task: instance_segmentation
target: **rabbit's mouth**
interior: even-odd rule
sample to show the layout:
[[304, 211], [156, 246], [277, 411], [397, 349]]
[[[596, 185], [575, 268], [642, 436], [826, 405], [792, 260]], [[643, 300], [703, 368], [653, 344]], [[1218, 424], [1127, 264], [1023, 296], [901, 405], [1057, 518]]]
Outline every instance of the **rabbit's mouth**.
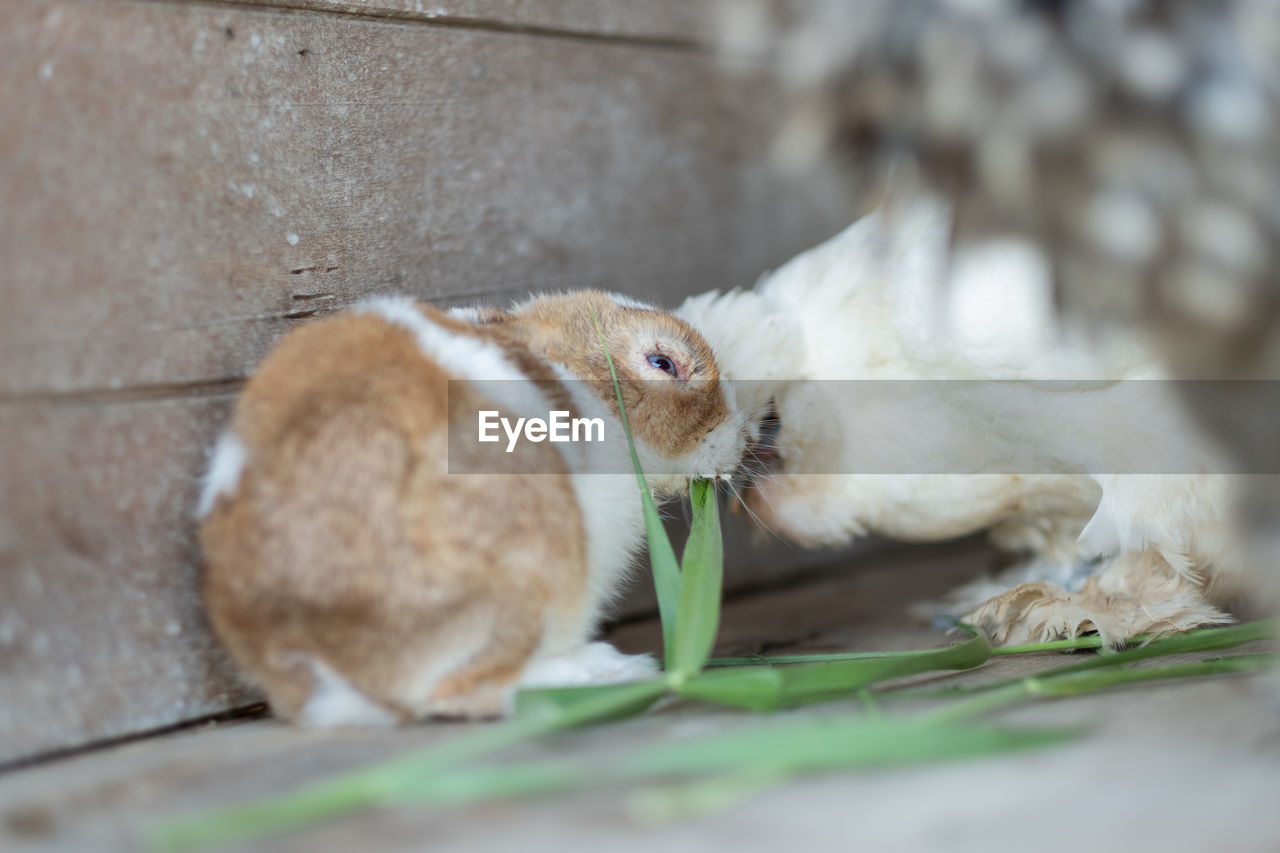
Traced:
[[781, 426], [781, 422], [775, 402], [771, 400], [769, 406], [753, 425], [739, 476], [745, 478], [744, 485], [749, 485], [753, 481], [770, 475], [781, 467], [781, 459], [778, 449], [778, 437]]
[[755, 500], [755, 492], [759, 485], [782, 471], [783, 463], [778, 448], [778, 438], [781, 422], [775, 402], [771, 400], [763, 413], [752, 420], [747, 431], [747, 439], [741, 464], [722, 486], [722, 491], [730, 495], [729, 512], [735, 515], [744, 511], [762, 526], [768, 527], [751, 508]]

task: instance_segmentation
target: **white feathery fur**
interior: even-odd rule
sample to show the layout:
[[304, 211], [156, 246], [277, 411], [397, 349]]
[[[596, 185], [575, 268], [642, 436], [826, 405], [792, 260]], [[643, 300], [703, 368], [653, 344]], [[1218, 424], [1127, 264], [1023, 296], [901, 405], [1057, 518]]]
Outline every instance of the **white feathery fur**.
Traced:
[[[1189, 621], [1222, 615], [1195, 598], [1220, 565], [1230, 559], [1227, 509], [1234, 485], [1230, 477], [1203, 475], [1089, 475], [1081, 471], [1153, 470], [1133, 456], [1136, 447], [1168, 455], [1169, 443], [1182, 435], [1204, 471], [1225, 471], [1223, 460], [1188, 424], [1179, 403], [1152, 382], [1139, 423], [1150, 441], [1114, 440], [1105, 432], [1078, 435], [1071, 431], [1090, 422], [1089, 407], [1100, 413], [1133, 398], [1133, 385], [1122, 399], [1113, 380], [1158, 379], [1163, 375], [1136, 340], [1084, 339], [1058, 326], [1047, 264], [1034, 245], [1013, 240], [987, 242], [950, 257], [950, 213], [944, 205], [928, 199], [880, 209], [762, 279], [753, 290], [693, 296], [677, 311], [711, 343], [726, 379], [761, 381], [747, 393], [755, 403], [773, 396], [781, 423], [777, 439], [783, 469], [756, 487], [756, 508], [769, 526], [804, 545], [838, 545], [869, 532], [907, 540], [941, 540], [989, 528], [997, 544], [1032, 552], [1020, 580], [1075, 578], [1077, 566], [1089, 560], [1102, 571], [1114, 563], [1147, 572], [1151, 561], [1121, 560], [1122, 555], [1152, 551], [1191, 587], [1152, 584], [1178, 602], [1162, 610], [1162, 626], [1192, 627], [1168, 616], [1181, 608]], [[1000, 379], [1026, 382], [1013, 409], [1002, 409], [998, 420], [973, 386], [942, 386], [914, 417], [876, 424], [874, 400], [829, 393], [820, 382], [788, 382], [829, 379]], [[985, 471], [1036, 470], [1037, 474], [936, 474], [955, 469], [954, 449], [939, 446], [937, 459], [919, 457], [925, 441], [902, 441], [913, 429], [933, 430], [947, 422], [955, 440], [997, 438], [1019, 461], [984, 458]], [[878, 469], [905, 473], [829, 475], [858, 469], [855, 459], [878, 459]], [[1036, 380], [1083, 380], [1074, 394], [1035, 384]], [[1094, 623], [1143, 630], [1143, 619], [1105, 619], [1100, 613]], [[1049, 613], [1042, 624], [1077, 624]], [[1016, 622], [1020, 613], [1009, 610], [1001, 618]]]
[[421, 351], [455, 377], [484, 383], [483, 392], [517, 416], [544, 416], [549, 410], [547, 399], [502, 352], [501, 348], [495, 344], [466, 335], [455, 334], [429, 320], [412, 298], [404, 296], [384, 296], [366, 300], [353, 307], [353, 312], [374, 314], [413, 333]]
[[232, 431], [228, 430], [220, 436], [212, 452], [209, 467], [203, 479], [201, 493], [198, 500], [196, 514], [197, 518], [203, 518], [212, 510], [217, 498], [223, 495], [230, 495], [234, 493], [247, 460], [247, 451], [243, 443]]
[[306, 727], [332, 727], [353, 726], [386, 727], [396, 725], [397, 717], [386, 709], [372, 702], [321, 659], [309, 656], [298, 655], [300, 659], [309, 667], [313, 681], [312, 694], [298, 715], [297, 724]]
[[474, 324], [478, 322], [480, 315], [480, 308], [473, 306], [459, 306], [448, 309], [449, 316], [462, 321]]
[[[582, 511], [587, 553], [588, 577], [587, 601], [582, 610], [583, 624], [576, 626], [563, 626], [560, 632], [548, 630], [536, 658], [559, 656], [572, 652], [594, 630], [604, 608], [617, 597], [625, 581], [632, 557], [643, 536], [643, 510], [634, 475], [626, 473], [631, 465], [625, 442], [615, 441], [559, 444], [571, 472], [573, 488]], [[579, 417], [604, 419], [608, 429], [621, 431], [621, 425], [599, 397], [585, 384], [561, 365], [552, 365], [570, 393]]]
[[592, 642], [578, 647], [565, 654], [535, 659], [522, 674], [519, 686], [526, 689], [548, 687], [596, 685], [639, 681], [657, 677], [660, 669], [650, 655], [625, 655], [606, 642]]
[[614, 293], [610, 293], [609, 296], [616, 305], [625, 308], [654, 311], [659, 310], [651, 304], [641, 301], [624, 294]]

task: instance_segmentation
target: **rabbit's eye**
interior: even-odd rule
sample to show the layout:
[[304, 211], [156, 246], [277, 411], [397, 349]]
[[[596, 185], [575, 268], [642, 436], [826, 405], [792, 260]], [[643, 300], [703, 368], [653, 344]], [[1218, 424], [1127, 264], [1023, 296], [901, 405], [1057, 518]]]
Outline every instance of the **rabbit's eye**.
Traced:
[[655, 368], [678, 378], [679, 372], [676, 363], [671, 359], [665, 356], [658, 354], [649, 354], [647, 358], [648, 363]]

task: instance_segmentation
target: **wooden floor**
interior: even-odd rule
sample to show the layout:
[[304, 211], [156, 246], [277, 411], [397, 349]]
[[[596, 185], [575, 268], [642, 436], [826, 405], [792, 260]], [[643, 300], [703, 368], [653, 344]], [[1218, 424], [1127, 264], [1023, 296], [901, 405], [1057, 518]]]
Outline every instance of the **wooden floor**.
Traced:
[[[755, 796], [710, 816], [658, 825], [636, 820], [627, 790], [605, 787], [589, 793], [447, 811], [404, 808], [338, 821], [252, 848], [276, 851], [559, 850], [612, 851], [783, 850], [1166, 851], [1280, 851], [1280, 712], [1266, 701], [1266, 678], [1230, 678], [1142, 688], [1015, 709], [1002, 715], [1012, 722], [1089, 723], [1091, 733], [1073, 744], [1040, 752], [918, 769], [832, 775], [801, 780]], [[139, 831], [158, 818], [256, 798], [421, 745], [459, 736], [467, 727], [451, 724], [387, 732], [300, 732], [260, 718], [190, 728], [0, 774], [0, 850], [138, 850]], [[988, 555], [972, 548], [882, 552], [779, 588], [746, 593], [726, 605], [720, 653], [896, 649], [937, 645], [946, 640], [903, 616], [908, 602], [940, 593], [983, 568]], [[646, 717], [521, 748], [517, 757], [573, 753], [589, 756], [734, 726], [742, 714], [678, 705]], [[990, 678], [1063, 663], [1059, 655], [999, 659], [962, 678]], [[616, 628], [612, 638], [627, 651], [652, 649], [659, 634], [654, 621], [638, 621]]]

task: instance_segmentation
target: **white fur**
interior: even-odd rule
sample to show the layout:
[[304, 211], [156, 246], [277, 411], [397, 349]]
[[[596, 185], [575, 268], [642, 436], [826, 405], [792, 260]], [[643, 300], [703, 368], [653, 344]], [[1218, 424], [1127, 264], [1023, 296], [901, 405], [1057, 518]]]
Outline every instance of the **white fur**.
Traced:
[[642, 681], [657, 677], [659, 670], [653, 658], [648, 655], [625, 655], [605, 642], [593, 642], [581, 646], [566, 654], [535, 661], [526, 668], [518, 684], [523, 688], [582, 686]]
[[[1221, 457], [1198, 434], [1164, 384], [1096, 382], [1161, 378], [1139, 340], [1086, 339], [1057, 324], [1046, 262], [1028, 242], [993, 241], [950, 256], [950, 211], [937, 201], [925, 200], [878, 211], [787, 263], [748, 291], [692, 297], [677, 312], [704, 334], [729, 381], [761, 380], [745, 394], [753, 400], [776, 398], [781, 427], [777, 440], [784, 472], [763, 482], [757, 491], [762, 514], [779, 532], [808, 545], [842, 544], [869, 531], [913, 541], [945, 539], [992, 527], [994, 540], [1073, 567], [1100, 555], [1152, 547], [1183, 573], [1224, 556], [1231, 541], [1223, 522], [1230, 491], [1223, 478], [1198, 474], [1151, 476], [1086, 474], [1090, 472], [1152, 471], [1167, 459], [1198, 460], [1200, 471], [1225, 471]], [[801, 380], [919, 380], [1020, 380], [1018, 394], [985, 398], [969, 384], [944, 384], [909, 418], [899, 408], [888, 422], [876, 422], [874, 401]], [[930, 473], [957, 470], [957, 447], [1007, 447], [1008, 459], [971, 456], [975, 471], [1041, 471], [1036, 475]], [[1117, 411], [1125, 413], [1142, 437], [1106, 433]], [[858, 470], [854, 461], [871, 459], [887, 474], [829, 474]], [[1036, 380], [1089, 380], [1069, 391]], [[947, 441], [928, 442], [940, 423], [948, 424]]]
[[563, 626], [557, 631], [550, 625], [543, 648], [549, 655], [564, 651], [592, 635], [605, 608], [619, 596], [643, 537], [643, 514], [639, 489], [634, 475], [594, 473], [581, 471], [573, 473], [571, 481], [581, 513], [586, 542], [588, 572], [586, 600], [580, 611], [580, 624]]
[[[617, 305], [621, 307], [643, 310], [656, 311], [662, 310], [652, 305], [624, 294], [609, 292], [605, 294]], [[525, 299], [512, 301], [510, 309], [511, 313], [518, 313], [533, 303], [547, 295], [545, 292], [532, 292]]]
[[625, 308], [654, 311], [660, 310], [652, 305], [623, 294], [609, 293], [609, 297], [619, 306]]
[[478, 322], [480, 309], [476, 307], [464, 306], [450, 308], [447, 313], [452, 317], [462, 321], [474, 324]]
[[508, 409], [507, 415], [545, 417], [549, 409], [545, 396], [506, 358], [501, 349], [495, 344], [466, 335], [455, 334], [430, 321], [412, 298], [403, 295], [372, 298], [353, 307], [355, 312], [374, 314], [413, 333], [422, 352], [456, 378], [487, 382], [481, 391]]
[[689, 453], [673, 458], [664, 458], [638, 439], [636, 445], [642, 468], [651, 484], [668, 492], [683, 491], [691, 478], [717, 479], [726, 480], [732, 476], [744, 455], [747, 437], [747, 413], [736, 407], [733, 399], [727, 396], [730, 412], [726, 420], [716, 427]]
[[413, 332], [421, 350], [451, 373], [466, 378], [500, 380], [525, 380], [525, 376], [505, 358], [498, 346], [466, 335], [456, 335], [430, 321], [412, 298], [403, 296], [376, 297], [353, 307], [354, 312], [376, 314], [388, 321]]
[[[938, 387], [938, 397], [913, 419], [880, 424], [869, 400], [835, 393], [815, 379], [1133, 379], [1158, 377], [1134, 342], [1101, 342], [1089, 347], [1056, 327], [1045, 264], [1027, 243], [1008, 241], [979, 246], [948, 266], [950, 215], [944, 205], [927, 201], [866, 216], [827, 242], [792, 259], [750, 291], [693, 297], [676, 311], [706, 336], [730, 382], [753, 379], [746, 387], [752, 399], [776, 397], [783, 427], [778, 438], [788, 476], [761, 489], [782, 529], [809, 544], [838, 544], [870, 530], [900, 538], [942, 539], [1009, 520], [1011, 506], [1023, 506], [1025, 532], [1047, 524], [1056, 530], [1051, 546], [1071, 560], [1082, 546], [1071, 546], [1102, 496], [1084, 470], [1121, 470], [1147, 462], [1122, 455], [1135, 447], [1132, 437], [1118, 446], [1104, 435], [1067, 433], [1062, 426], [1115, 421], [1080, 417], [1080, 406], [1107, 407], [1113, 392], [1068, 393], [1029, 386], [1017, 396], [1000, 397], [1002, 419], [995, 424], [991, 405], [965, 384]], [[971, 438], [976, 447], [994, 434], [1013, 456], [1010, 460], [975, 458], [975, 470], [1040, 470], [1038, 475], [976, 474], [968, 477], [934, 472], [956, 470], [956, 446]], [[1153, 398], [1145, 426], [1153, 439], [1144, 445], [1155, 455], [1174, 457], [1168, 443], [1187, 433], [1174, 402]], [[937, 423], [948, 423], [948, 442], [937, 444], [938, 460], [909, 456], [928, 442], [904, 440], [904, 430], [936, 430]], [[902, 473], [827, 475], [856, 469], [853, 459], [877, 459], [878, 469]], [[1031, 434], [1053, 441], [1028, 442]]]
[[588, 572], [588, 591], [581, 623], [576, 625], [550, 625], [539, 655], [558, 655], [567, 653], [593, 633], [603, 608], [618, 595], [643, 536], [643, 513], [640, 493], [634, 474], [629, 473], [631, 464], [620, 421], [594, 390], [561, 365], [552, 366], [569, 392], [580, 417], [603, 418], [606, 424], [606, 441], [602, 443], [563, 443], [555, 445], [563, 455], [571, 473], [571, 481], [581, 513], [586, 541]]
[[230, 430], [220, 436], [213, 450], [209, 468], [205, 475], [197, 507], [197, 517], [202, 518], [208, 514], [219, 496], [229, 496], [233, 494], [247, 461], [247, 449], [237, 436]]
[[1104, 490], [1096, 511], [1080, 535], [1082, 546], [1088, 551], [1106, 555], [1154, 549], [1182, 576], [1197, 578], [1205, 564], [1226, 569], [1233, 560], [1238, 533], [1233, 527], [1229, 513], [1230, 507], [1239, 497], [1240, 482], [1233, 477], [1218, 475], [1101, 475], [1096, 478]]
[[388, 710], [372, 702], [361, 693], [322, 660], [309, 656], [304, 656], [305, 663], [310, 667], [314, 685], [312, 695], [299, 713], [297, 721], [299, 725], [310, 727], [360, 726], [394, 726], [397, 722], [396, 717]]

